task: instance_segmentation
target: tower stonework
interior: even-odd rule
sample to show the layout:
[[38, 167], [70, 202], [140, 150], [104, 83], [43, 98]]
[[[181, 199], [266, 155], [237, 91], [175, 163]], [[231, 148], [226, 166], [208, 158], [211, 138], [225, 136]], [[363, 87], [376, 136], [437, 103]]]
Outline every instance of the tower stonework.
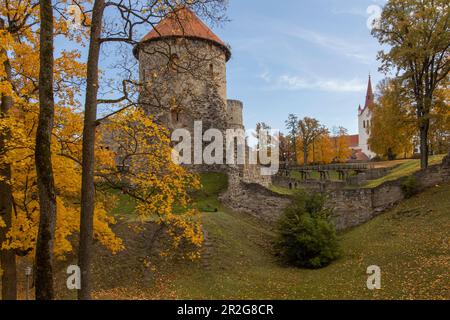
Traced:
[[237, 100], [228, 100], [227, 103], [228, 111], [227, 109], [228, 116], [228, 120], [229, 128], [232, 129], [244, 129], [243, 118], [243, 104], [241, 101]]
[[[202, 122], [202, 134], [209, 129], [217, 129], [222, 133], [225, 141], [227, 129], [245, 130], [243, 119], [243, 105], [241, 101], [227, 99], [227, 93], [226, 64], [232, 55], [228, 46], [220, 39], [188, 8], [181, 7], [161, 21], [151, 32], [144, 37], [134, 50], [134, 55], [138, 59], [141, 88], [139, 102], [148, 115], [167, 128], [172, 132], [177, 129], [188, 129], [193, 139], [197, 122]], [[240, 190], [242, 182], [260, 184], [268, 187], [271, 182], [270, 177], [260, 177], [258, 165], [231, 164], [226, 162], [226, 147], [224, 143], [224, 155], [223, 164], [215, 165], [197, 164], [187, 166], [197, 172], [226, 172], [229, 178], [229, 195]], [[195, 150], [195, 142], [192, 147], [193, 159]], [[203, 147], [207, 146], [210, 142], [203, 142]], [[244, 145], [248, 154], [248, 147]]]
[[[231, 52], [228, 46], [207, 27], [189, 8], [181, 7], [161, 21], [151, 32], [144, 37], [134, 50], [134, 54], [139, 62], [139, 71], [140, 81], [143, 85], [140, 92], [139, 103], [146, 113], [171, 131], [178, 129], [185, 129], [189, 131], [194, 139], [196, 121], [202, 123], [202, 134], [209, 129], [216, 129], [222, 132], [225, 139], [227, 129], [244, 129], [243, 120], [243, 103], [237, 100], [227, 100], [227, 93], [226, 64], [231, 57]], [[230, 172], [232, 167], [225, 165], [227, 159], [223, 160], [224, 165], [199, 165], [189, 166], [198, 171], [222, 171]], [[242, 171], [241, 167], [237, 166], [234, 170]], [[193, 144], [191, 153], [195, 153]], [[226, 152], [224, 144], [224, 157]], [[204, 148], [209, 143], [204, 143]]]
[[134, 51], [135, 55], [139, 62], [140, 82], [144, 84], [140, 93], [140, 104], [148, 114], [171, 130], [182, 128], [193, 131], [194, 121], [202, 121], [203, 127], [203, 132], [211, 128], [226, 130], [228, 120], [226, 78], [226, 62], [232, 57], [229, 49], [190, 9], [183, 7], [170, 14], [157, 25], [149, 34], [144, 37]]

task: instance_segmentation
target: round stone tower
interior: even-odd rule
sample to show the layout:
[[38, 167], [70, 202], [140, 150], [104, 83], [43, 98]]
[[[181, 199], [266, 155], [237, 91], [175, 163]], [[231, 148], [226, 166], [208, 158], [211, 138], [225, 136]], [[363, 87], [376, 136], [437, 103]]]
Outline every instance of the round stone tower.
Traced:
[[172, 130], [179, 128], [192, 129], [195, 121], [202, 121], [204, 131], [211, 128], [226, 130], [228, 118], [226, 80], [226, 62], [231, 58], [231, 52], [227, 45], [221, 40], [187, 7], [181, 7], [161, 21], [151, 32], [144, 37], [134, 50], [134, 55], [139, 60], [140, 80], [143, 85], [140, 94], [140, 103], [147, 113]]

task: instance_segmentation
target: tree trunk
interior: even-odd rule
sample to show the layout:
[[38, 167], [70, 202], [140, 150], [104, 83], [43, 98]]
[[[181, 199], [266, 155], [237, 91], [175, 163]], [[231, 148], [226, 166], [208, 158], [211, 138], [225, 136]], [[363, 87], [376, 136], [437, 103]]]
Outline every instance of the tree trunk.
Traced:
[[293, 147], [294, 163], [294, 165], [297, 165], [298, 164], [297, 153], [297, 146], [296, 139], [294, 136]]
[[[0, 216], [6, 225], [6, 227], [0, 229], [0, 248], [5, 240], [7, 233], [11, 227], [12, 223], [12, 189], [10, 184], [11, 176], [11, 169], [9, 164], [5, 164], [0, 167], [0, 190]], [[13, 250], [0, 250], [0, 267], [3, 272], [2, 277], [2, 300], [17, 300], [17, 286], [16, 265], [15, 254]], [[0, 108], [1, 117], [7, 115], [12, 106], [13, 102], [11, 96], [2, 96]], [[2, 50], [1, 54], [6, 56], [6, 60], [3, 62], [6, 75], [6, 81], [11, 82], [11, 66], [7, 56], [7, 52]], [[4, 154], [6, 142], [10, 139], [10, 132], [4, 132], [0, 134], [0, 154]], [[0, 30], [4, 29], [3, 20], [0, 20]]]
[[428, 168], [429, 149], [428, 144], [428, 136], [430, 123], [429, 119], [421, 119], [420, 130], [420, 149], [421, 169], [423, 170], [427, 168]]
[[98, 68], [101, 42], [100, 41], [102, 27], [104, 8], [104, 0], [96, 0], [93, 7], [89, 53], [87, 65], [87, 75], [86, 94], [83, 137], [82, 183], [80, 229], [79, 256], [79, 266], [81, 270], [81, 289], [78, 293], [78, 299], [83, 300], [91, 300], [91, 258], [93, 238], [93, 223], [95, 200], [94, 171], [95, 167], [95, 137], [97, 110]]
[[40, 210], [40, 217], [35, 259], [36, 265], [35, 284], [36, 300], [50, 300], [54, 299], [53, 277], [53, 250], [56, 216], [56, 199], [52, 165], [51, 158], [51, 136], [53, 127], [54, 115], [53, 74], [53, 67], [54, 63], [53, 52], [53, 12], [51, 0], [40, 0], [40, 16], [41, 20], [40, 37], [40, 63], [39, 86], [39, 100], [40, 104], [39, 121], [36, 136], [36, 147], [35, 154], [37, 177], [37, 183], [39, 192]]
[[304, 165], [307, 166], [308, 164], [308, 147], [306, 146], [305, 148], [305, 145], [303, 149], [304, 157]]

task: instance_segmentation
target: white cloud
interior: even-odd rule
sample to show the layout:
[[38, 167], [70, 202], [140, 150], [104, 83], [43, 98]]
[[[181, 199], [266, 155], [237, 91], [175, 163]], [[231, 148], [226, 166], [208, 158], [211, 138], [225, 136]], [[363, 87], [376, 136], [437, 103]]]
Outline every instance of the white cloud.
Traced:
[[336, 9], [332, 10], [333, 14], [339, 15], [342, 14], [354, 15], [355, 16], [367, 17], [367, 13], [365, 9], [364, 10], [360, 8], [339, 8], [341, 9]]
[[373, 53], [366, 50], [363, 46], [359, 46], [339, 38], [326, 35], [313, 31], [300, 28], [291, 28], [286, 31], [287, 35], [315, 44], [334, 51], [335, 52], [353, 59], [356, 59], [363, 63], [370, 64], [374, 59]]
[[269, 71], [266, 70], [260, 74], [259, 77], [260, 78], [266, 82], [269, 83], [271, 82], [272, 78], [269, 72]]
[[347, 80], [329, 79], [307, 79], [296, 76], [283, 75], [278, 78], [276, 86], [278, 89], [295, 90], [317, 90], [331, 92], [363, 92], [365, 89], [367, 84], [362, 81], [358, 79]]

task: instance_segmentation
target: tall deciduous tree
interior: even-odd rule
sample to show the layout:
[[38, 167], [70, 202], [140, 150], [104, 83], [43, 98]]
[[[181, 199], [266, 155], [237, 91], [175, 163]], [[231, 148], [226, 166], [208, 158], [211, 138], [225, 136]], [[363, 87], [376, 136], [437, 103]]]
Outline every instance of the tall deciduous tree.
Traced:
[[[147, 1], [113, 1], [95, 0], [93, 5], [92, 18], [90, 24], [90, 37], [89, 52], [87, 64], [87, 73], [85, 114], [83, 136], [83, 146], [82, 203], [80, 223], [79, 264], [82, 272], [81, 289], [78, 293], [79, 299], [87, 300], [91, 298], [91, 269], [92, 241], [93, 233], [92, 229], [94, 212], [95, 194], [94, 176], [95, 158], [96, 126], [101, 122], [96, 119], [98, 102], [111, 103], [130, 102], [123, 109], [136, 105], [136, 102], [131, 102], [126, 89], [122, 98], [110, 100], [101, 100], [97, 97], [99, 86], [99, 62], [101, 45], [105, 43], [125, 43], [131, 45], [139, 44], [135, 39], [135, 27], [145, 25], [154, 25], [169, 14], [173, 14], [181, 6], [200, 7], [212, 20], [215, 16], [212, 11], [208, 12], [207, 7], [219, 8], [223, 6], [224, 0], [191, 0], [187, 1], [170, 0], [145, 2]], [[102, 30], [104, 23], [104, 14], [107, 7], [115, 9], [120, 18], [121, 23], [115, 24], [118, 29], [112, 30]], [[172, 69], [177, 69], [176, 62]]]
[[398, 156], [404, 157], [411, 156], [413, 149], [413, 141], [417, 131], [416, 126], [416, 121], [414, 115], [414, 109], [400, 81], [394, 79], [383, 81], [379, 86], [380, 97], [377, 102], [371, 108], [372, 116], [369, 142], [372, 151], [383, 157], [393, 160]]
[[297, 146], [298, 130], [299, 132], [298, 125], [298, 118], [297, 116], [293, 114], [289, 114], [288, 118], [285, 123], [286, 127], [286, 128], [289, 132], [288, 137], [290, 139], [294, 156], [295, 162], [297, 161]]
[[449, 105], [450, 101], [450, 85], [449, 81], [444, 81], [435, 94], [435, 101], [431, 113], [431, 121], [430, 121], [432, 129], [430, 133], [430, 149], [433, 154], [443, 154], [447, 153], [450, 148], [450, 109]]
[[[0, 226], [0, 268], [2, 272], [2, 300], [16, 300], [17, 296], [16, 273], [16, 266], [15, 255], [14, 251], [2, 249], [2, 245], [6, 239], [7, 233], [11, 229], [12, 221], [12, 199], [11, 176], [11, 166], [8, 162], [0, 163], [0, 223], [5, 224]], [[3, 72], [1, 72], [2, 82], [12, 85], [12, 70], [6, 48], [0, 47], [0, 56], [3, 61]], [[13, 103], [12, 92], [5, 92], [0, 95], [0, 117], [3, 118], [8, 116]], [[0, 156], [4, 156], [6, 152], [6, 146], [7, 142], [10, 138], [10, 130], [3, 130], [0, 133]], [[0, 32], [5, 32], [5, 25], [4, 20], [0, 17]]]
[[81, 289], [78, 293], [79, 299], [87, 300], [91, 298], [91, 274], [90, 269], [92, 253], [93, 227], [95, 200], [94, 172], [95, 168], [95, 135], [97, 116], [97, 100], [99, 72], [99, 60], [101, 43], [100, 40], [102, 31], [103, 19], [105, 4], [105, 0], [95, 0], [93, 9], [90, 34], [89, 51], [87, 66], [87, 75], [84, 126], [83, 133], [82, 170], [82, 181], [80, 231], [79, 260], [79, 265], [82, 271], [81, 280]]
[[350, 157], [352, 153], [348, 141], [348, 130], [343, 127], [338, 127], [333, 129], [332, 146], [332, 153], [334, 162], [346, 162]]
[[383, 9], [381, 18], [372, 33], [382, 45], [388, 46], [389, 50], [379, 52], [379, 58], [382, 62], [381, 69], [385, 71], [395, 69], [406, 82], [411, 91], [415, 101], [415, 109], [420, 135], [421, 165], [422, 169], [427, 168], [428, 164], [429, 147], [430, 113], [433, 104], [434, 94], [439, 84], [448, 76], [450, 69], [450, 59], [449, 55], [450, 41], [450, 3], [446, 0], [390, 0]]
[[281, 132], [278, 137], [279, 143], [280, 153], [279, 151], [280, 157], [280, 162], [284, 165], [286, 165], [292, 162], [293, 158], [293, 152], [291, 147], [291, 143], [289, 139], [285, 137]]
[[[13, 292], [17, 282], [15, 260], [16, 255], [34, 254], [39, 216], [36, 181], [36, 174], [34, 156], [37, 119], [39, 81], [39, 33], [33, 31], [39, 24], [39, 0], [0, 0], [0, 22], [5, 22], [0, 33], [0, 61], [0, 95], [3, 99], [2, 107], [4, 112], [0, 118], [0, 125], [2, 132], [2, 148], [0, 148], [0, 167], [6, 169], [0, 178], [0, 182], [9, 187], [2, 195], [0, 202], [6, 208], [10, 207], [8, 201], [13, 203], [13, 216], [5, 219], [6, 225], [0, 231], [0, 240], [3, 275], [2, 282], [3, 298], [13, 299]], [[58, 89], [58, 93], [67, 104], [71, 104], [74, 90], [72, 70], [78, 78], [83, 72], [79, 65], [71, 62], [78, 57], [76, 53], [62, 50], [61, 57], [56, 60], [55, 85]], [[55, 33], [61, 34], [65, 27], [56, 23]], [[11, 170], [11, 179], [5, 174]]]
[[327, 135], [328, 131], [325, 127], [320, 124], [318, 120], [312, 118], [306, 117], [303, 119], [299, 120], [298, 125], [298, 137], [300, 142], [302, 146], [303, 154], [303, 163], [308, 164], [309, 151], [309, 147], [314, 143], [317, 138], [323, 135]]
[[36, 134], [36, 148], [35, 153], [37, 177], [40, 205], [40, 219], [36, 250], [36, 272], [35, 276], [36, 280], [36, 299], [41, 300], [49, 300], [54, 299], [53, 274], [53, 249], [56, 219], [56, 196], [51, 157], [51, 140], [54, 118], [54, 102], [53, 85], [54, 55], [53, 32], [54, 24], [52, 0], [40, 0], [40, 19], [41, 23], [40, 34], [40, 63], [39, 86], [39, 103], [40, 105], [38, 126]]

